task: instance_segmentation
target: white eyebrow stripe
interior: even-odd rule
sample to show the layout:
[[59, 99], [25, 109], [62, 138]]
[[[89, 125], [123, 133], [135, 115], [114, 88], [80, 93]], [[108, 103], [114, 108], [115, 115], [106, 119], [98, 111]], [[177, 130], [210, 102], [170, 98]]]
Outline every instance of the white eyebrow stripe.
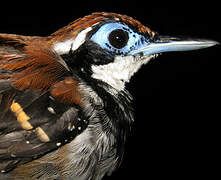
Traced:
[[72, 44], [74, 40], [72, 39], [70, 39], [62, 42], [58, 42], [54, 44], [53, 48], [56, 53], [60, 55], [65, 54], [66, 54], [70, 51]]
[[85, 41], [87, 33], [91, 31], [92, 29], [92, 27], [89, 27], [79, 33], [76, 38], [72, 39], [68, 39], [68, 40], [62, 42], [58, 42], [54, 44], [53, 49], [60, 55], [67, 54], [71, 51], [70, 50], [74, 51], [80, 47]]
[[74, 51], [80, 47], [80, 45], [82, 45], [85, 41], [87, 33], [91, 31], [92, 29], [92, 27], [88, 27], [88, 28], [80, 32], [76, 38], [75, 39], [72, 45], [72, 51]]

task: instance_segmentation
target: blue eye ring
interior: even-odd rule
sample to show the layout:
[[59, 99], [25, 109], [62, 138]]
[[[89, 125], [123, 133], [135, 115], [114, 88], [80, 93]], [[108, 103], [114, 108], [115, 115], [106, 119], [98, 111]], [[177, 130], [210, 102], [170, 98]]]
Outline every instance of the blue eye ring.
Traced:
[[[108, 50], [106, 51], [112, 52], [117, 55], [124, 56], [128, 54], [132, 51], [138, 48], [144, 43], [148, 43], [144, 36], [145, 35], [140, 34], [137, 32], [132, 30], [128, 25], [117, 22], [112, 22], [114, 23], [107, 23], [103, 25], [92, 35], [91, 40], [97, 44], [102, 48]], [[121, 36], [125, 36], [125, 40], [122, 39], [122, 45], [117, 45], [110, 42], [110, 36], [113, 32], [121, 30], [122, 34], [125, 33], [125, 34]], [[128, 34], [128, 39], [127, 37]]]

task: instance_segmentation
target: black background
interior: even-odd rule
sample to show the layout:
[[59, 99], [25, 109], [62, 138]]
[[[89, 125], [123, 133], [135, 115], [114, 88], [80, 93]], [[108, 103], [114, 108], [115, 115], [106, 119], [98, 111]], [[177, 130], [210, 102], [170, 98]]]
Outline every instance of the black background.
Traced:
[[[115, 172], [111, 177], [105, 177], [106, 180], [123, 178], [132, 179], [157, 179], [168, 178], [172, 179], [191, 178], [201, 178], [212, 179], [217, 175], [220, 169], [216, 163], [220, 164], [220, 153], [219, 149], [220, 139], [220, 100], [219, 96], [220, 92], [219, 88], [220, 82], [220, 46], [210, 48], [197, 51], [186, 52], [165, 53], [160, 56], [141, 69], [132, 79], [127, 88], [134, 97], [135, 117], [135, 122], [131, 136], [128, 140], [125, 153], [125, 157], [120, 169]], [[0, 32], [27, 35], [35, 35], [46, 36], [79, 17], [82, 17], [96, 11], [101, 11], [114, 12], [128, 15], [137, 19], [147, 26], [163, 35], [194, 37], [216, 40], [220, 42], [220, 14], [215, 5], [211, 6], [199, 6], [192, 7], [191, 4], [184, 6], [181, 4], [170, 8], [154, 6], [147, 3], [143, 8], [134, 6], [130, 7], [125, 5], [117, 8], [115, 4], [106, 8], [90, 7], [90, 3], [86, 8], [83, 1], [81, 8], [66, 4], [66, 8], [60, 7], [55, 7], [49, 4], [47, 8], [43, 8], [46, 13], [42, 14], [41, 5], [33, 16], [23, 10], [19, 13], [12, 15], [9, 13], [3, 13], [0, 17]]]

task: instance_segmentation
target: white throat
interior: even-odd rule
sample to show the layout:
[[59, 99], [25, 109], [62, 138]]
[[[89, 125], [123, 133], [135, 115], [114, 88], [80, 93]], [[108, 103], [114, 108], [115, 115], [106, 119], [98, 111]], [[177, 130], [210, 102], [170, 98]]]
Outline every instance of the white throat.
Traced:
[[92, 68], [92, 73], [93, 71], [92, 77], [96, 79], [101, 80], [112, 86], [114, 88], [119, 91], [121, 91], [125, 89], [125, 83], [129, 82], [130, 78], [139, 70], [142, 65], [147, 63], [155, 56], [151, 55], [150, 56], [146, 56], [142, 57], [138, 56], [129, 56], [121, 57], [119, 56], [115, 58], [114, 62], [104, 65], [93, 65]]

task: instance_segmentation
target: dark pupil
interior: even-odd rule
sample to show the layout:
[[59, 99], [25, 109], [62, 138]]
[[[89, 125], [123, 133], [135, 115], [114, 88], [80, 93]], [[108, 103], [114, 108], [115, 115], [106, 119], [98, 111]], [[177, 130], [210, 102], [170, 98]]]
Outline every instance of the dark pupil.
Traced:
[[129, 37], [127, 32], [123, 30], [119, 29], [112, 31], [109, 36], [109, 41], [112, 46], [118, 49], [124, 48], [123, 47], [127, 44]]

